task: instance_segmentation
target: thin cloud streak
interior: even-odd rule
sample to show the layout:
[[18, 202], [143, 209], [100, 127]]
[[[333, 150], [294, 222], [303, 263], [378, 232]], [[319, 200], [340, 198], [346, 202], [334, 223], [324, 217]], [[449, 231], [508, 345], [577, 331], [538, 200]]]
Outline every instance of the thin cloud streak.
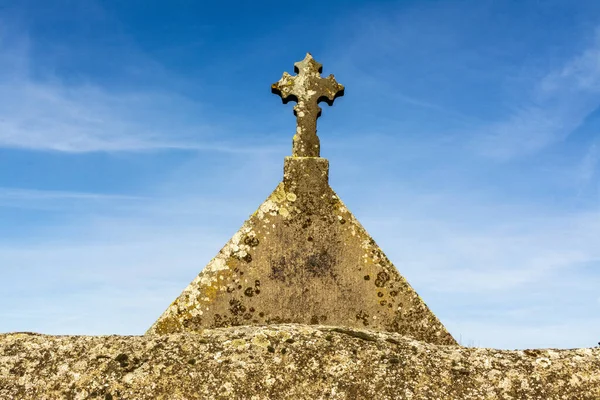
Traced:
[[[332, 49], [340, 71], [363, 95], [390, 100], [380, 104], [378, 130], [387, 124], [397, 129], [421, 129], [435, 118], [438, 122], [439, 135], [450, 135], [466, 149], [473, 154], [503, 161], [536, 153], [570, 137], [600, 105], [600, 27], [589, 45], [571, 59], [565, 60], [560, 68], [546, 71], [541, 78], [537, 72], [526, 71], [527, 65], [507, 64], [503, 54], [512, 51], [507, 48], [494, 51], [488, 46], [474, 49], [467, 46], [465, 36], [475, 33], [448, 23], [447, 14], [457, 17], [455, 9], [446, 5], [429, 5], [425, 14], [422, 7], [401, 7], [397, 10], [367, 10], [352, 19], [352, 24], [362, 28], [341, 47]], [[431, 111], [433, 117], [406, 117], [410, 113], [397, 107], [399, 103], [413, 105], [417, 112]], [[465, 19], [476, 18], [478, 10], [469, 10]], [[548, 60], [536, 60], [536, 66]], [[482, 4], [480, 12], [488, 7]], [[450, 54], [452, 58], [440, 56]], [[465, 93], [459, 92], [461, 85]], [[392, 87], [396, 90], [383, 90]]]
[[598, 31], [592, 44], [577, 56], [566, 62], [561, 69], [550, 72], [538, 82], [533, 83], [529, 93], [524, 93], [525, 102], [516, 99], [517, 106], [515, 110], [506, 120], [482, 126], [474, 136], [472, 145], [480, 154], [498, 159], [505, 160], [538, 152], [549, 146], [564, 140], [571, 135], [600, 104], [600, 31]]
[[0, 35], [0, 148], [73, 153], [106, 152], [128, 152], [178, 150], [201, 152], [215, 152], [236, 154], [280, 152], [280, 145], [234, 140], [233, 135], [217, 123], [212, 122], [210, 112], [204, 104], [174, 92], [138, 89], [111, 91], [90, 81], [70, 86], [51, 74], [51, 65], [44, 75], [52, 76], [43, 80], [33, 79], [30, 66], [34, 61], [29, 50], [29, 41], [26, 36], [13, 32], [10, 36], [6, 32]]
[[52, 200], [63, 199], [67, 200], [71, 199], [80, 200], [141, 200], [145, 197], [115, 194], [95, 193], [89, 193], [65, 191], [43, 190], [21, 189], [0, 187], [0, 200]]
[[64, 211], [69, 213], [80, 212], [89, 213], [97, 207], [106, 207], [115, 209], [134, 208], [141, 207], [144, 203], [148, 202], [148, 198], [142, 196], [138, 196], [118, 194], [73, 192], [65, 191], [6, 188], [0, 187], [0, 212], [4, 208], [10, 210], [20, 209], [23, 210], [33, 210], [49, 212], [53, 212]]
[[[37, 83], [29, 81], [0, 85], [0, 106], [0, 110], [4, 110], [0, 116], [0, 147], [10, 148], [77, 153], [105, 151], [109, 152], [122, 151], [141, 151], [170, 149], [235, 152], [245, 152], [251, 149], [223, 144], [213, 144], [211, 139], [206, 143], [190, 142], [185, 136], [197, 137], [202, 141], [203, 131], [212, 133], [218, 130], [214, 128], [202, 128], [191, 130], [184, 126], [183, 122], [166, 121], [169, 108], [187, 109], [191, 112], [196, 106], [191, 102], [176, 95], [149, 93], [141, 93], [109, 94], [100, 88], [91, 86], [67, 88], [63, 86]], [[162, 109], [164, 117], [153, 115], [156, 108]], [[165, 126], [170, 122], [174, 124], [170, 127]], [[203, 126], [199, 123], [194, 125]]]

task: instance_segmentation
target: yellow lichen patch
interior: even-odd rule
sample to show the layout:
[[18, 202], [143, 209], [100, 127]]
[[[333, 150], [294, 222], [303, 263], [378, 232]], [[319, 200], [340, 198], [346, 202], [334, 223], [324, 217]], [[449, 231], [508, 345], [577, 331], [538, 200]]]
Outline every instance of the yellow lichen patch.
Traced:
[[285, 201], [286, 197], [286, 193], [283, 187], [283, 185], [278, 185], [278, 186], [273, 193], [271, 197], [273, 201], [279, 203]]
[[[202, 280], [202, 284], [197, 286], [197, 296], [195, 300], [199, 303], [208, 303], [212, 301], [217, 297], [218, 293], [226, 287], [226, 282], [230, 281], [234, 274], [233, 270], [230, 266], [239, 261], [230, 256], [227, 261], [223, 260], [223, 264], [228, 267], [216, 271], [209, 276], [205, 276]], [[195, 304], [190, 304], [191, 308], [195, 308]]]
[[241, 350], [246, 348], [250, 345], [243, 339], [234, 339], [234, 340], [227, 342], [223, 343], [226, 345], [228, 345], [236, 349]]
[[161, 335], [164, 334], [172, 333], [180, 331], [182, 327], [179, 321], [173, 317], [169, 317], [158, 320], [154, 327], [154, 333]]
[[252, 340], [252, 344], [264, 348], [266, 348], [271, 345], [271, 343], [267, 336], [263, 333], [259, 333], [253, 337]]
[[287, 193], [286, 197], [288, 201], [293, 202], [297, 199], [297, 198], [296, 194], [289, 192], [291, 193]]

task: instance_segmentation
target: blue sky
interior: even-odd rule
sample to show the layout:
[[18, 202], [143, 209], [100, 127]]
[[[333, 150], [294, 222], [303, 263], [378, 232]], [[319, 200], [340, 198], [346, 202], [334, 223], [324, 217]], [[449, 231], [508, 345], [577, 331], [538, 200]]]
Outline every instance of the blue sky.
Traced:
[[323, 157], [330, 159], [330, 183], [394, 263], [453, 334], [463, 344], [499, 348], [592, 347], [600, 340], [600, 4], [594, 1], [454, 1], [200, 2], [196, 1], [0, 0], [0, 311], [0, 331], [33, 331], [52, 334], [142, 334], [268, 195], [282, 177], [283, 157], [290, 154], [295, 121], [291, 108], [270, 92], [270, 86], [309, 51], [346, 89], [346, 95], [324, 110], [318, 125]]

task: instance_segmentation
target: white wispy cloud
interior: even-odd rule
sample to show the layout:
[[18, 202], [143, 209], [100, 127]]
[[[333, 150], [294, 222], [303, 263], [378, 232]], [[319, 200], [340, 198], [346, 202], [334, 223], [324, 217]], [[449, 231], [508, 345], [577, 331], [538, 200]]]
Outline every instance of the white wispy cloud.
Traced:
[[137, 196], [132, 196], [116, 194], [96, 193], [92, 193], [65, 191], [45, 190], [24, 189], [16, 188], [10, 188], [0, 187], [0, 200], [16, 200], [20, 201], [27, 200], [59, 200], [63, 199], [86, 200], [138, 200], [143, 199], [143, 197]]
[[572, 59], [565, 62], [562, 68], [549, 72], [541, 79], [533, 83], [518, 96], [513, 99], [513, 112], [504, 120], [481, 126], [479, 131], [474, 134], [473, 143], [479, 153], [499, 159], [508, 159], [515, 156], [531, 154], [563, 140], [573, 133], [600, 104], [600, 32], [597, 32], [594, 40], [589, 46]]
[[[348, 103], [353, 89], [365, 98], [380, 99], [378, 113], [368, 110], [378, 118], [377, 129], [382, 130], [387, 124], [407, 131], [436, 126], [439, 135], [448, 135], [474, 153], [498, 160], [508, 160], [514, 157], [530, 155], [568, 138], [600, 105], [600, 29], [583, 45], [584, 37], [572, 46], [580, 50], [556, 68], [550, 65], [555, 62], [542, 53], [536, 60], [536, 51], [520, 64], [505, 56], [517, 52], [500, 41], [492, 46], [471, 39], [480, 32], [470, 30], [456, 21], [485, 20], [492, 6], [486, 4], [456, 13], [458, 8], [444, 3], [426, 7], [412, 6], [386, 8], [385, 12], [376, 6], [352, 17], [351, 24], [360, 28], [350, 37], [342, 26], [339, 34], [349, 38], [343, 44], [332, 49], [337, 69], [348, 78]], [[344, 20], [345, 26], [351, 22]]]
[[[161, 93], [111, 93], [91, 83], [77, 86], [69, 86], [57, 79], [42, 81], [32, 78], [31, 41], [26, 34], [9, 29], [7, 25], [3, 24], [4, 29], [0, 35], [0, 147], [76, 152], [134, 150], [168, 147], [185, 147], [185, 143], [179, 143], [151, 127], [153, 120], [151, 111], [146, 113], [147, 121], [136, 121], [134, 117], [141, 110], [172, 103], [177, 107], [194, 107], [193, 103], [171, 94]], [[49, 64], [48, 71], [53, 69]]]
[[75, 205], [77, 205], [79, 210], [85, 210], [89, 212], [91, 207], [99, 206], [124, 208], [139, 207], [143, 205], [147, 199], [142, 196], [102, 193], [92, 193], [65, 191], [43, 190], [12, 188], [6, 188], [0, 187], [0, 208], [13, 209], [24, 209], [35, 210], [56, 211], [63, 210], [71, 212], [75, 210]]
[[[170, 109], [187, 109], [190, 113], [195, 109], [200, 109], [193, 102], [173, 94], [141, 93], [109, 93], [102, 89], [91, 85], [75, 87], [67, 87], [59, 83], [49, 84], [36, 82], [32, 80], [19, 80], [10, 82], [0, 82], [0, 147], [71, 152], [154, 150], [156, 149], [202, 149], [219, 150], [219, 146], [209, 142], [202, 143], [202, 139], [210, 129], [198, 123], [198, 128], [191, 129], [180, 123], [167, 128], [167, 114]], [[165, 114], [154, 114], [154, 109], [163, 109]]]
[[[201, 101], [191, 99], [167, 88], [163, 90], [131, 87], [122, 90], [110, 89], [92, 81], [67, 83], [54, 73], [51, 64], [44, 66], [43, 62], [50, 61], [33, 59], [31, 39], [22, 31], [11, 29], [0, 20], [0, 24], [3, 28], [0, 34], [0, 147], [75, 153], [91, 152], [146, 151], [176, 149], [232, 153], [267, 152], [279, 150], [279, 146], [262, 143], [252, 143], [236, 140], [217, 122], [212, 120], [211, 113]], [[32, 65], [37, 62], [36, 70], [43, 69], [43, 73], [37, 71], [34, 79]], [[151, 60], [141, 59], [140, 64], [149, 64]]]

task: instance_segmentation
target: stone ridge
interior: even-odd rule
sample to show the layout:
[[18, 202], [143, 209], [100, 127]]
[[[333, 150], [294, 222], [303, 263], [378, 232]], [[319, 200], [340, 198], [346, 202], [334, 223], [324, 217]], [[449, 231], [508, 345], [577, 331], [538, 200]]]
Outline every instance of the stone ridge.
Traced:
[[274, 325], [224, 328], [195, 333], [136, 336], [52, 336], [24, 333], [0, 334], [0, 400], [72, 400], [95, 399], [101, 400], [264, 399], [424, 399], [587, 400], [600, 399], [600, 349], [502, 351], [491, 349], [431, 345], [393, 333], [325, 326]]
[[149, 334], [165, 334], [231, 326], [287, 323], [322, 324], [393, 331], [435, 344], [456, 344], [454, 339], [385, 255], [327, 183], [328, 163], [326, 159], [309, 157], [289, 157], [285, 159], [284, 180], [216, 256], [170, 306], [149, 330]]

